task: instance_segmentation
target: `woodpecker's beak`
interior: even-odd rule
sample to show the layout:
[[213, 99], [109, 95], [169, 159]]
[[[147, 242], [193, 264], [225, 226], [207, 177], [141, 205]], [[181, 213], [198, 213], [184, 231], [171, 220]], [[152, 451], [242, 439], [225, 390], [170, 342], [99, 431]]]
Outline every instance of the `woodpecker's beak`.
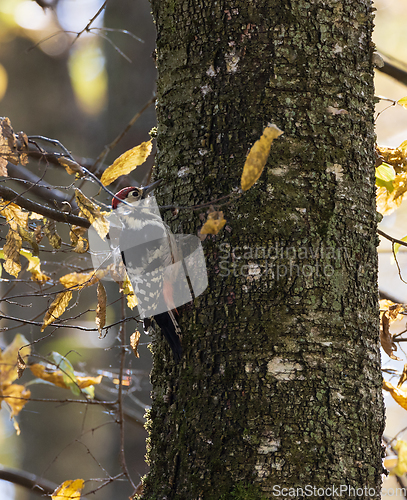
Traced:
[[143, 198], [147, 197], [149, 193], [157, 187], [162, 181], [162, 179], [160, 179], [152, 183], [147, 186], [142, 187], [143, 193]]

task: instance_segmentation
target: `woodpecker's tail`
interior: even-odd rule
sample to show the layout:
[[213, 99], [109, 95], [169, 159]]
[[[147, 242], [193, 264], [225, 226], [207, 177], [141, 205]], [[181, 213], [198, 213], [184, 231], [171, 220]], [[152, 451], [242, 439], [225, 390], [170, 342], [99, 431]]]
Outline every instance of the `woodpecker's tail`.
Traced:
[[180, 361], [182, 353], [182, 348], [180, 338], [180, 329], [174, 315], [173, 311], [170, 310], [154, 316], [154, 319], [158, 325], [161, 329], [163, 334], [167, 341], [173, 353], [174, 359], [177, 363]]

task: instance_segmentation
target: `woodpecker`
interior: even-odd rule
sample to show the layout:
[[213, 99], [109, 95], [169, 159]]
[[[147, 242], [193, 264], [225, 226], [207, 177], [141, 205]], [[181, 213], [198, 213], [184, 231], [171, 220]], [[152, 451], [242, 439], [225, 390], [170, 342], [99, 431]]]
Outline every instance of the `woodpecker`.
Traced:
[[148, 328], [151, 316], [160, 328], [173, 353], [174, 359], [178, 364], [182, 354], [182, 348], [180, 338], [180, 329], [176, 320], [177, 311], [173, 299], [173, 286], [176, 280], [176, 263], [183, 259], [173, 234], [162, 219], [154, 198], [151, 193], [161, 180], [144, 187], [127, 187], [119, 191], [112, 200], [112, 208], [118, 215], [122, 226], [119, 238], [119, 248], [125, 268], [139, 302], [138, 306], [140, 315], [144, 320], [144, 327]]

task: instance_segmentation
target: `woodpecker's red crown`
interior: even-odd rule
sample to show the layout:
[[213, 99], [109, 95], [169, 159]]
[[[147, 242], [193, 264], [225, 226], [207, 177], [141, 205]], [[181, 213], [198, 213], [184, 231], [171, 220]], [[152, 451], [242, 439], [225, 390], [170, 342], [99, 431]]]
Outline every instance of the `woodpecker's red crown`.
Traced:
[[142, 198], [142, 189], [141, 189], [137, 187], [126, 187], [121, 190], [117, 193], [115, 195], [116, 197], [112, 199], [112, 209], [116, 209], [119, 204], [120, 204], [121, 200], [125, 200], [130, 199], [127, 201], [132, 201], [132, 200], [136, 201]]
[[161, 179], [160, 179], [144, 187], [128, 187], [124, 188], [118, 192], [112, 200], [112, 209], [116, 209], [119, 204], [120, 204], [121, 200], [124, 200], [131, 203], [131, 202], [146, 198], [149, 194], [157, 185], [161, 183]]

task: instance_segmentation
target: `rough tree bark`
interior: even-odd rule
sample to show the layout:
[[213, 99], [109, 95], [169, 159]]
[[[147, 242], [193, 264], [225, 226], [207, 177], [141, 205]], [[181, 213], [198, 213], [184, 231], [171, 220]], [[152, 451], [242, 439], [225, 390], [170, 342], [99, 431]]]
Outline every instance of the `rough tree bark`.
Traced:
[[[209, 289], [181, 312], [185, 357], [175, 366], [163, 342], [155, 347], [153, 407], [149, 419], [151, 471], [146, 480], [144, 499], [284, 498], [284, 487], [352, 487], [343, 494], [348, 498], [380, 498], [381, 438], [383, 423], [378, 326], [375, 192], [374, 187], [374, 101], [371, 33], [373, 24], [371, 0], [353, 2], [333, 0], [151, 0], [157, 31], [158, 99], [158, 175], [167, 180], [158, 197], [161, 203], [190, 206], [223, 196], [238, 185], [247, 150], [260, 136], [268, 122], [274, 122], [285, 134], [273, 143], [270, 159], [258, 183], [235, 203], [223, 208], [228, 222], [222, 234], [204, 241], [209, 281]], [[184, 232], [195, 234], [202, 221], [196, 212], [181, 211], [178, 217], [166, 215], [175, 230], [181, 223]]]

